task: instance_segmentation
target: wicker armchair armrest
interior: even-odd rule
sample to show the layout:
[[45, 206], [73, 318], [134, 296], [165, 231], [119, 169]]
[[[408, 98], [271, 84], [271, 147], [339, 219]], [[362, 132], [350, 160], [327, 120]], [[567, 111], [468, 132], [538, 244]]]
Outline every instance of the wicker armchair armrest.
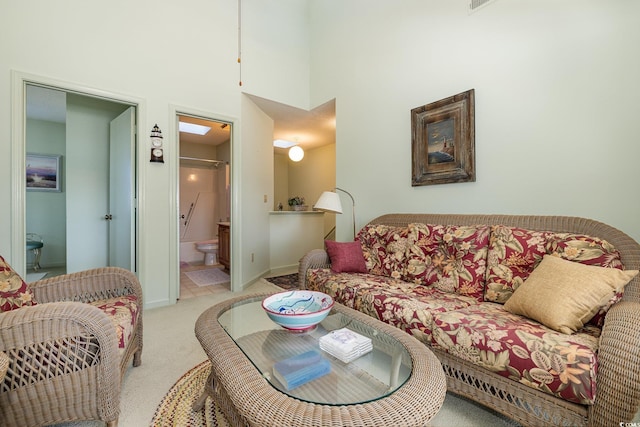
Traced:
[[0, 352], [0, 382], [4, 380], [4, 375], [5, 377], [9, 364], [9, 359], [7, 355], [3, 352]]
[[143, 299], [141, 285], [134, 273], [118, 267], [104, 267], [49, 278], [31, 283], [30, 286], [34, 293], [37, 304], [61, 301], [69, 301], [90, 302], [126, 295], [135, 294], [141, 306]]
[[598, 355], [599, 368], [597, 375], [597, 390], [596, 401], [591, 410], [590, 425], [609, 425], [632, 421], [640, 403], [640, 367], [637, 362], [640, 345], [640, 302], [623, 301], [616, 304], [608, 311], [600, 340]]
[[[28, 389], [57, 389], [64, 385], [68, 387], [89, 387], [96, 395], [113, 402], [118, 402], [121, 382], [117, 332], [108, 316], [96, 307], [78, 302], [58, 302], [41, 304], [31, 307], [25, 307], [0, 314], [0, 350], [9, 357], [9, 365], [3, 386], [5, 390], [16, 390], [27, 387], [22, 393], [28, 393]], [[97, 376], [97, 382], [87, 378], [82, 381], [83, 385], [65, 384], [76, 381], [84, 373]], [[104, 419], [117, 419], [119, 408], [110, 408], [111, 414], [105, 414]], [[20, 412], [18, 399], [12, 407], [12, 411]], [[32, 403], [25, 402], [26, 408]], [[65, 390], [58, 390], [64, 394]]]
[[323, 249], [313, 249], [306, 254], [299, 262], [298, 278], [299, 282], [299, 289], [306, 289], [306, 276], [307, 270], [314, 268], [330, 268], [331, 264], [327, 252]]

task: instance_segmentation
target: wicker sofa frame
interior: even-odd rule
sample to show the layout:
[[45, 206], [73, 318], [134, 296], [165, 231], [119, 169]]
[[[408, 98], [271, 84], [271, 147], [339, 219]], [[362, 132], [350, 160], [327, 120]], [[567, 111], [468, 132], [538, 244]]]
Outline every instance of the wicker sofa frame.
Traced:
[[[640, 277], [636, 276], [626, 287], [623, 299], [609, 310], [601, 334], [598, 355], [597, 391], [595, 402], [591, 407], [568, 402], [501, 376], [437, 349], [431, 348], [440, 361], [447, 377], [447, 387], [449, 391], [469, 398], [525, 425], [616, 426], [632, 421], [640, 405], [640, 360], [637, 355], [640, 348]], [[640, 244], [621, 231], [604, 223], [585, 218], [561, 216], [458, 215], [437, 214], [387, 214], [374, 219], [369, 223], [403, 226], [413, 223], [424, 223], [448, 225], [504, 225], [534, 230], [583, 234], [601, 238], [611, 243], [620, 252], [622, 261], [626, 269], [640, 269]], [[302, 289], [306, 286], [306, 271], [311, 268], [329, 268], [329, 257], [324, 250], [316, 249], [304, 256], [299, 263], [299, 284]]]
[[[121, 381], [131, 359], [134, 366], [140, 366], [142, 347], [142, 291], [138, 279], [132, 272], [119, 268], [107, 267], [54, 277], [30, 283], [37, 305], [0, 314], [0, 351], [7, 356], [8, 370], [0, 386], [0, 426], [39, 426], [79, 420], [102, 420], [110, 427], [116, 427], [120, 410]], [[136, 326], [122, 356], [119, 354], [117, 333], [108, 315], [96, 307], [86, 303], [135, 293], [140, 303]]]

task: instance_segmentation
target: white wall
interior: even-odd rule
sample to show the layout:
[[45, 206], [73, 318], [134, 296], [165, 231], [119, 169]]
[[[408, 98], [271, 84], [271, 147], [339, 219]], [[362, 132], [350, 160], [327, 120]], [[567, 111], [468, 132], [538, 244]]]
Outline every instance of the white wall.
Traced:
[[[276, 210], [278, 202], [282, 202], [284, 211], [289, 210], [288, 199], [295, 196], [303, 196], [310, 210], [323, 192], [332, 190], [336, 185], [336, 168], [335, 143], [313, 149], [307, 150], [303, 159], [298, 162], [291, 161], [286, 154], [274, 154], [274, 185], [275, 189], [274, 198], [274, 210]], [[327, 212], [324, 216], [323, 236], [327, 235], [335, 226], [335, 214]], [[345, 207], [345, 212], [351, 215], [350, 207]]]
[[[336, 144], [330, 144], [307, 151], [304, 158], [299, 162], [289, 161], [289, 198], [298, 195], [305, 197], [306, 202], [310, 210], [324, 191], [331, 191], [336, 185]], [[324, 236], [328, 233], [335, 227], [336, 219], [336, 214], [327, 212], [324, 216]], [[342, 199], [344, 212], [351, 218], [351, 200]]]
[[[356, 199], [359, 227], [376, 215], [391, 211], [440, 212], [482, 212], [580, 215], [608, 222], [640, 241], [640, 200], [634, 187], [640, 180], [640, 149], [635, 124], [640, 112], [640, 56], [635, 54], [640, 36], [640, 3], [626, 0], [499, 0], [471, 15], [465, 10], [469, 0], [402, 0], [243, 0], [242, 83], [239, 87], [237, 2], [214, 0], [144, 3], [119, 0], [105, 4], [78, 0], [13, 2], [0, 16], [0, 112], [0, 198], [12, 201], [14, 172], [12, 142], [11, 70], [16, 70], [142, 100], [139, 110], [140, 256], [139, 275], [144, 287], [147, 307], [174, 302], [170, 289], [177, 277], [177, 144], [175, 135], [165, 133], [165, 165], [148, 163], [149, 133], [155, 122], [165, 131], [175, 119], [171, 104], [231, 118], [239, 127], [232, 144], [233, 182], [239, 185], [232, 215], [232, 277], [244, 284], [268, 267], [268, 212], [273, 202], [273, 155], [268, 127], [241, 96], [243, 92], [306, 109], [336, 97], [337, 131], [337, 185], [350, 191]], [[411, 188], [410, 109], [472, 88], [476, 89], [476, 182]], [[14, 206], [0, 203], [0, 254], [13, 254], [11, 219]], [[337, 216], [340, 239], [352, 238], [349, 215]]]
[[[604, 221], [640, 240], [640, 199], [636, 187], [640, 179], [640, 146], [636, 123], [640, 114], [640, 55], [636, 54], [640, 35], [640, 2], [587, 0], [542, 1], [538, 0], [498, 1], [470, 15], [467, 11], [468, 0], [437, 1], [433, 0], [381, 0], [374, 3], [363, 0], [311, 0], [311, 39], [312, 101], [336, 97], [337, 112], [337, 185], [351, 191], [357, 201], [359, 227], [377, 215], [392, 212], [485, 213], [578, 215]], [[474, 88], [476, 99], [476, 182], [411, 187], [411, 156], [410, 109]], [[339, 236], [349, 237], [350, 217], [338, 216]]]
[[[232, 226], [235, 220], [241, 225], [232, 229], [232, 233], [241, 233], [240, 239], [245, 243], [241, 248], [232, 247], [231, 260], [241, 260], [239, 264], [232, 264], [232, 275], [239, 274], [242, 278], [242, 284], [254, 280], [269, 271], [270, 258], [269, 253], [270, 236], [269, 227], [269, 213], [272, 209], [272, 203], [274, 191], [273, 149], [272, 145], [273, 127], [273, 120], [269, 117], [247, 96], [242, 97], [242, 116], [246, 119], [243, 123], [241, 129], [243, 140], [252, 141], [252, 145], [240, 146], [238, 151], [233, 154], [241, 159], [238, 161], [240, 180], [232, 180], [232, 186], [237, 185], [242, 189], [237, 208], [237, 212], [232, 214]], [[243, 265], [241, 271], [233, 270], [236, 265]], [[252, 176], [263, 178], [259, 180], [250, 178]]]
[[[177, 187], [178, 151], [176, 137], [169, 132], [175, 120], [175, 104], [206, 113], [210, 117], [225, 116], [244, 129], [236, 134], [230, 151], [232, 156], [241, 155], [238, 160], [272, 165], [272, 150], [250, 152], [249, 147], [262, 141], [245, 139], [243, 133], [252, 134], [242, 124], [242, 91], [288, 104], [308, 108], [309, 90], [308, 33], [307, 0], [243, 0], [242, 53], [242, 86], [239, 85], [238, 44], [238, 2], [215, 0], [188, 0], [181, 2], [128, 2], [120, 0], [108, 4], [71, 0], [63, 3], [35, 0], [27, 2], [14, 2], [0, 14], [0, 96], [5, 102], [0, 103], [0, 183], [0, 198], [21, 203], [20, 196], [12, 200], [13, 155], [20, 156], [20, 152], [12, 152], [12, 109], [20, 100], [11, 101], [12, 71], [54, 80], [139, 100], [139, 212], [140, 237], [138, 274], [144, 287], [145, 305], [151, 307], [175, 302], [175, 282], [178, 277]], [[235, 200], [236, 218], [250, 225], [247, 233], [235, 232], [232, 217], [232, 239], [239, 239], [232, 246], [241, 256], [235, 257], [233, 269], [239, 273], [232, 275], [236, 288], [245, 286], [244, 277], [253, 278], [262, 267], [257, 265], [260, 257], [268, 259], [268, 226], [268, 215], [260, 209], [251, 209], [254, 203], [262, 208], [263, 182], [273, 192], [272, 166], [266, 170], [262, 168], [240, 167], [233, 174], [238, 183], [251, 189], [256, 183], [256, 198], [247, 201], [248, 209], [241, 209], [239, 200]], [[0, 204], [0, 254], [15, 254], [10, 220], [16, 206]], [[149, 164], [149, 133], [156, 122], [163, 132], [165, 164]], [[256, 252], [256, 263], [243, 268], [251, 251]], [[20, 268], [24, 267], [17, 254], [15, 260], [8, 256], [8, 261]], [[251, 155], [263, 157], [250, 160]]]
[[298, 262], [302, 256], [311, 250], [324, 247], [323, 237], [324, 221], [325, 213], [308, 211], [304, 212], [283, 211], [270, 213], [270, 269], [272, 273], [278, 271], [282, 272], [297, 268]]

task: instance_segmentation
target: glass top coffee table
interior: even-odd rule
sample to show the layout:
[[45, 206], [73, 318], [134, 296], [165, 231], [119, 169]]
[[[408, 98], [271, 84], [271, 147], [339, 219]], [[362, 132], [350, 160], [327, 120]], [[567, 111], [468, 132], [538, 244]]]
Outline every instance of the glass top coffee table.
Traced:
[[[267, 294], [236, 298], [211, 307], [200, 316], [195, 327], [196, 335], [213, 366], [202, 397], [193, 407], [199, 409], [208, 395], [216, 400], [232, 425], [278, 426], [285, 425], [378, 425], [382, 426], [425, 425], [440, 409], [446, 393], [446, 380], [439, 361], [426, 346], [402, 331], [349, 308], [336, 304], [329, 315], [315, 330], [305, 333], [290, 332], [273, 323], [265, 314], [260, 303]], [[309, 351], [318, 352], [331, 365], [329, 373], [290, 390], [274, 378], [273, 366], [277, 362]], [[318, 340], [330, 331], [346, 328], [372, 339], [372, 351], [348, 363], [343, 362], [320, 349]]]

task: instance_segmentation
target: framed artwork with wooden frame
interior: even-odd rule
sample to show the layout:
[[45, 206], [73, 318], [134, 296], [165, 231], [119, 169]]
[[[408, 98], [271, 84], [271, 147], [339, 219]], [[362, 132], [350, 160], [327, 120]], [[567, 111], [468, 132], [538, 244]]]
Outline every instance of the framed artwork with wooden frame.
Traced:
[[466, 182], [475, 182], [475, 129], [474, 88], [467, 91], [411, 110], [412, 142], [412, 186], [418, 186], [449, 183]]

